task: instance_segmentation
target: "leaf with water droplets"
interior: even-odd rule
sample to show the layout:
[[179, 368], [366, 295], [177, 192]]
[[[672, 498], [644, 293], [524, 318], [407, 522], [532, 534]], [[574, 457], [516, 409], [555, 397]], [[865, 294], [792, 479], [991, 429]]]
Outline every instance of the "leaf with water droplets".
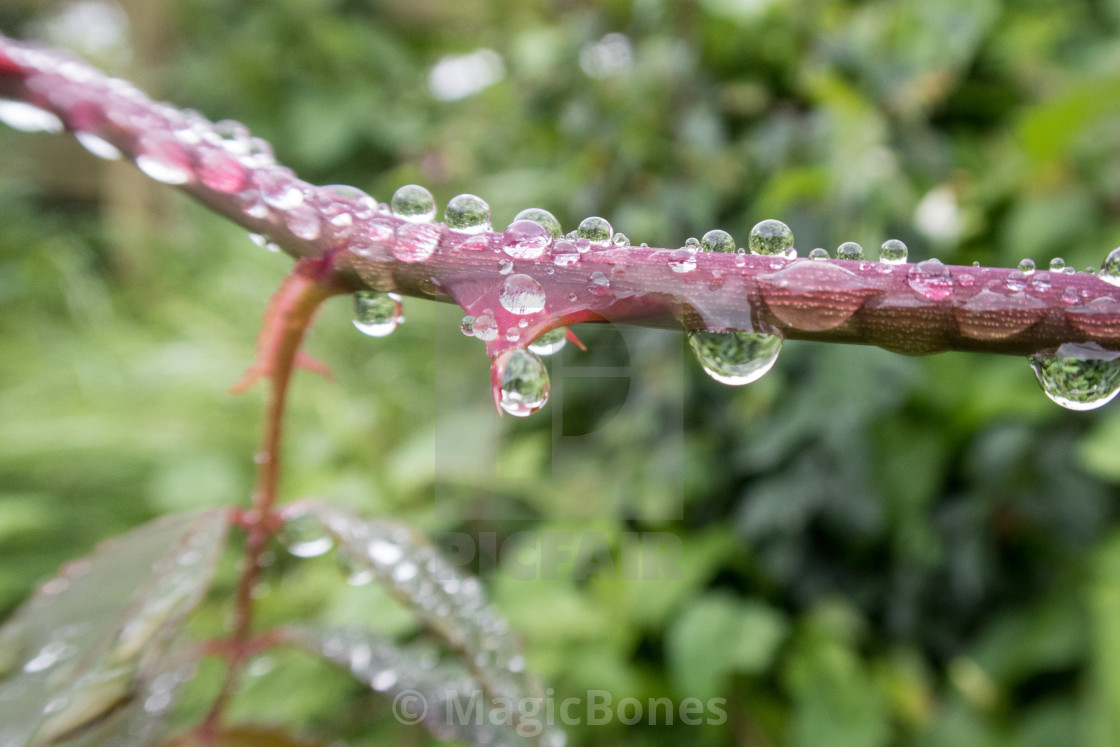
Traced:
[[[524, 656], [506, 621], [498, 616], [488, 601], [481, 584], [476, 578], [465, 575], [413, 529], [397, 523], [378, 519], [363, 519], [343, 509], [313, 502], [289, 505], [284, 512], [285, 521], [304, 517], [316, 519], [335, 541], [349, 568], [384, 587], [397, 599], [409, 608], [421, 623], [459, 654], [462, 664], [488, 697], [503, 697], [512, 702], [515, 727], [529, 718], [519, 710], [530, 704], [525, 697], [539, 693], [539, 686], [526, 670]], [[353, 672], [355, 646], [342, 645], [339, 656]], [[390, 686], [387, 679], [380, 680], [387, 690]]]
[[208, 587], [229, 526], [225, 509], [160, 519], [101, 546], [94, 554], [67, 564], [57, 576], [44, 584], [0, 630], [0, 663], [5, 664], [0, 683], [0, 744], [40, 744], [112, 729], [112, 734], [149, 730], [167, 710], [173, 689], [163, 677], [169, 670], [164, 653], [186, 614], [195, 607]]

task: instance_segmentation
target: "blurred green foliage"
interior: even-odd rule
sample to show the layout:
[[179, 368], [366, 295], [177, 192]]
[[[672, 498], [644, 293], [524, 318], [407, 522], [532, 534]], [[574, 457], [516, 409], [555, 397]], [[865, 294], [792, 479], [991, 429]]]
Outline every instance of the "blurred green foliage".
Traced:
[[[1120, 743], [1120, 416], [1115, 406], [1091, 413], [1066, 413], [1043, 397], [1025, 360], [957, 354], [910, 360], [875, 349], [788, 343], [772, 373], [744, 389], [719, 386], [690, 361], [681, 334], [580, 329], [591, 351], [563, 350], [561, 366], [631, 366], [631, 378], [565, 378], [563, 395], [527, 422], [498, 421], [488, 403], [486, 363], [477, 342], [459, 337], [454, 307], [408, 301], [408, 323], [384, 341], [357, 335], [341, 301], [324, 310], [309, 349], [334, 368], [336, 382], [301, 377], [294, 392], [284, 489], [289, 497], [314, 495], [409, 521], [438, 536], [534, 540], [571, 533], [578, 557], [528, 579], [482, 547], [475, 561], [558, 700], [604, 689], [615, 698], [726, 697], [723, 725], [573, 727], [573, 744], [1030, 745]], [[128, 4], [134, 58], [113, 71], [137, 78], [158, 97], [247, 124], [308, 181], [355, 184], [385, 201], [401, 183], [424, 183], [442, 203], [462, 191], [484, 196], [498, 225], [531, 205], [551, 209], [568, 230], [587, 214], [603, 215], [634, 241], [672, 247], [717, 226], [743, 241], [755, 221], [776, 217], [792, 225], [800, 252], [853, 239], [872, 249], [889, 236], [908, 241], [912, 258], [1012, 266], [1024, 257], [1095, 266], [1120, 237], [1120, 2], [738, 0], [484, 3], [480, 0], [276, 0], [266, 3], [184, 0]], [[0, 131], [0, 604], [8, 612], [61, 562], [158, 513], [248, 500], [261, 394], [233, 398], [224, 392], [250, 360], [258, 317], [290, 261], [258, 250], [239, 231], [178, 196], [97, 162], [64, 139]], [[280, 653], [256, 668], [236, 714], [367, 745], [415, 739], [381, 699], [304, 655]], [[382, 593], [342, 585], [332, 560], [277, 558], [260, 602], [263, 620], [361, 621], [402, 636], [414, 629]], [[483, 48], [501, 55], [503, 79], [454, 102], [433, 97], [428, 75], [439, 59]], [[630, 531], [680, 537], [674, 578], [643, 581], [614, 566], [586, 573], [603, 554], [618, 559]], [[0, 12], [0, 30], [32, 34], [62, 3], [13, 4]], [[220, 630], [232, 569], [194, 625], [201, 635]], [[182, 717], [205, 707], [216, 674], [205, 669]]]

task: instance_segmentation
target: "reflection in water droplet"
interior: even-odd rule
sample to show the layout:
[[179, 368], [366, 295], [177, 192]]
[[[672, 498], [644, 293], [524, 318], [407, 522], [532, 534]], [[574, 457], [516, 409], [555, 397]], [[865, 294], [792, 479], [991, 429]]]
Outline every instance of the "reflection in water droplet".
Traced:
[[544, 308], [546, 299], [545, 292], [541, 284], [532, 277], [524, 274], [514, 274], [505, 279], [499, 294], [499, 301], [506, 310], [518, 315], [527, 315], [539, 312]]
[[844, 242], [837, 249], [837, 259], [848, 260], [862, 260], [864, 255], [862, 246], [855, 242]]
[[478, 339], [484, 342], [489, 342], [497, 339], [498, 333], [498, 329], [496, 321], [492, 315], [484, 313], [475, 317], [472, 327], [473, 336]]
[[58, 133], [63, 131], [64, 127], [62, 121], [53, 113], [30, 104], [19, 101], [0, 99], [0, 121], [14, 129], [25, 132], [45, 132]]
[[686, 246], [672, 251], [669, 255], [668, 264], [669, 268], [675, 272], [680, 273], [686, 273], [696, 269], [696, 249]]
[[465, 336], [469, 337], [474, 336], [474, 332], [473, 328], [475, 321], [475, 316], [468, 315], [463, 317], [460, 323], [460, 330]]
[[299, 205], [288, 210], [284, 217], [286, 226], [292, 234], [301, 239], [312, 241], [319, 237], [321, 230], [321, 224], [319, 215], [314, 209], [307, 205]]
[[1103, 261], [1099, 274], [1101, 279], [1113, 285], [1120, 286], [1120, 246], [1110, 252]]
[[615, 247], [625, 247], [630, 246], [630, 240], [625, 234], [616, 232], [612, 237], [611, 242]]
[[173, 185], [184, 184], [192, 180], [193, 176], [188, 153], [172, 136], [157, 132], [142, 135], [137, 142], [135, 163], [137, 167], [149, 177], [162, 183]]
[[609, 222], [603, 218], [596, 216], [592, 216], [582, 220], [577, 229], [577, 237], [586, 239], [592, 242], [601, 243], [610, 241], [613, 231]]
[[1107, 350], [1095, 343], [1065, 343], [1052, 354], [1030, 356], [1029, 361], [1041, 386], [1048, 397], [1064, 408], [1080, 411], [1098, 408], [1112, 400], [1120, 390], [1120, 352]]
[[472, 194], [461, 194], [451, 199], [445, 208], [444, 221], [448, 227], [461, 233], [476, 234], [491, 230], [491, 214], [489, 205], [479, 197]]
[[518, 417], [526, 417], [539, 410], [547, 401], [549, 393], [549, 377], [543, 362], [535, 354], [518, 349], [505, 352], [498, 357], [494, 365], [498, 366], [501, 371], [500, 397], [499, 404], [505, 412]]
[[1039, 321], [1045, 312], [1046, 304], [1042, 301], [1022, 293], [1004, 294], [986, 290], [982, 290], [964, 302], [954, 306], [953, 311], [959, 328], [964, 335], [977, 339], [987, 340], [1004, 338], [1024, 331]]
[[907, 284], [920, 295], [930, 300], [936, 301], [945, 299], [953, 294], [953, 279], [947, 267], [939, 260], [935, 258], [915, 264], [907, 274]]
[[279, 538], [292, 555], [305, 558], [319, 556], [329, 551], [333, 545], [333, 540], [321, 522], [315, 517], [308, 514], [293, 517], [285, 522]]
[[736, 249], [736, 245], [734, 239], [728, 232], [718, 229], [713, 229], [704, 234], [700, 241], [699, 247], [704, 251], [726, 253], [734, 253]]
[[768, 372], [776, 361], [782, 345], [782, 338], [776, 335], [744, 332], [721, 332], [695, 331], [688, 334], [690, 345], [697, 359], [707, 374], [717, 381], [730, 385], [744, 385], [756, 381]]
[[821, 261], [830, 259], [829, 252], [823, 248], [815, 248], [809, 252], [808, 257], [810, 260]]
[[112, 144], [91, 132], [79, 131], [74, 133], [74, 135], [78, 142], [90, 153], [99, 158], [106, 160], [117, 160], [121, 158], [121, 152]]
[[895, 239], [889, 239], [883, 243], [880, 249], [880, 262], [891, 265], [903, 264], [907, 261], [908, 253], [908, 248], [902, 241]]
[[1032, 274], [1029, 286], [1030, 290], [1037, 292], [1044, 292], [1050, 290], [1051, 286], [1051, 280], [1049, 271], [1043, 271]]
[[224, 194], [235, 194], [241, 192], [248, 183], [248, 175], [245, 168], [238, 159], [222, 151], [214, 149], [207, 149], [200, 155], [197, 170], [197, 175], [200, 183], [212, 190]]
[[440, 237], [440, 230], [438, 226], [431, 224], [402, 223], [396, 230], [391, 248], [393, 256], [400, 261], [408, 263], [425, 261], [433, 254], [438, 246]]
[[594, 271], [589, 275], [587, 285], [587, 290], [598, 297], [606, 294], [610, 291], [610, 282], [608, 277], [601, 271]]
[[390, 207], [394, 216], [413, 223], [426, 223], [434, 219], [436, 208], [433, 196], [427, 189], [419, 185], [411, 184], [403, 186], [397, 190], [391, 198]]
[[1055, 257], [1050, 260], [1049, 267], [1050, 271], [1055, 272], [1064, 272], [1066, 266], [1063, 258], [1059, 257]]
[[502, 250], [508, 255], [517, 259], [537, 259], [553, 243], [553, 237], [544, 226], [534, 221], [521, 219], [516, 220], [507, 227], [502, 237]]
[[499, 260], [498, 269], [499, 274], [504, 275], [508, 275], [512, 273], [514, 268], [514, 265], [512, 260], [508, 258], [503, 258]]
[[1023, 290], [1026, 288], [1028, 281], [1026, 274], [1018, 269], [1010, 271], [1006, 280], [1006, 285], [1010, 290], [1018, 292]]
[[552, 355], [559, 351], [565, 346], [567, 339], [567, 330], [563, 326], [549, 331], [537, 337], [528, 347], [530, 351], [540, 356], [547, 356]]
[[364, 334], [374, 337], [383, 337], [392, 333], [397, 327], [399, 323], [400, 307], [400, 297], [395, 294], [364, 290], [353, 293], [353, 302], [354, 312], [353, 323], [356, 328]]
[[562, 230], [561, 225], [552, 213], [546, 210], [539, 208], [528, 208], [518, 213], [514, 218], [514, 222], [522, 220], [529, 220], [537, 223], [546, 229], [553, 238], [560, 238], [562, 234]]
[[571, 266], [580, 260], [581, 256], [574, 243], [566, 239], [562, 239], [555, 242], [552, 254], [553, 258], [553, 262], [556, 266], [563, 267]]
[[780, 220], [768, 219], [760, 222], [751, 229], [748, 239], [748, 247], [751, 253], [763, 255], [777, 255], [792, 259], [796, 254], [794, 248], [794, 236], [792, 230]]
[[1028, 277], [1036, 271], [1036, 264], [1031, 258], [1023, 258], [1018, 265], [1018, 270]]

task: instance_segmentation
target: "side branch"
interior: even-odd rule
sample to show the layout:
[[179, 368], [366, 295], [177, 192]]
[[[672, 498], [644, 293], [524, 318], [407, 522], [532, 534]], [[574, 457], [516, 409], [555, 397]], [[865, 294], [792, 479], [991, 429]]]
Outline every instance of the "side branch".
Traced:
[[[398, 215], [355, 188], [311, 186], [274, 161], [269, 146], [232, 121], [212, 123], [198, 114], [153, 102], [133, 87], [60, 53], [0, 38], [0, 97], [32, 105], [27, 120], [71, 132], [96, 155], [131, 158], [148, 176], [180, 188], [204, 204], [296, 258], [334, 256], [334, 281], [356, 290], [365, 288], [458, 303], [467, 314], [492, 320], [497, 334], [482, 336], [492, 357], [524, 345], [545, 331], [569, 323], [606, 321], [691, 330], [764, 332], [792, 339], [874, 345], [909, 355], [954, 350], [1026, 355], [1052, 350], [1067, 342], [1092, 343], [1120, 351], [1120, 289], [1096, 275], [943, 265], [934, 259], [920, 264], [821, 259], [624, 246], [527, 236], [523, 227], [500, 232], [467, 233], [416, 215]], [[2, 119], [19, 125], [19, 112]]]

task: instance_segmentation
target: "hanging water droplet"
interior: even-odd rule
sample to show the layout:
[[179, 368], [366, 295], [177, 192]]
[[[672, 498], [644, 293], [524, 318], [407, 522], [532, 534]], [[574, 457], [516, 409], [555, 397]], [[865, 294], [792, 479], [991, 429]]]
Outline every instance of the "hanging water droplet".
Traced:
[[502, 250], [508, 255], [516, 259], [535, 259], [540, 257], [543, 253], [553, 242], [552, 234], [540, 223], [530, 220], [523, 219], [514, 221], [508, 226], [503, 234], [502, 243]]
[[880, 252], [880, 262], [890, 265], [896, 265], [906, 263], [908, 255], [908, 248], [902, 241], [895, 239], [889, 239], [881, 245]]
[[829, 252], [823, 248], [815, 248], [808, 253], [808, 258], [812, 260], [821, 261], [830, 259]]
[[512, 260], [508, 258], [503, 258], [499, 260], [498, 267], [499, 274], [506, 275], [513, 273], [514, 265]]
[[14, 129], [25, 132], [40, 132], [61, 133], [64, 128], [62, 121], [53, 113], [28, 103], [4, 99], [0, 99], [0, 121]]
[[1064, 272], [1066, 266], [1063, 258], [1059, 257], [1055, 257], [1050, 260], [1049, 266], [1050, 272]]
[[537, 223], [544, 227], [553, 238], [560, 238], [562, 234], [562, 230], [561, 225], [552, 213], [546, 210], [539, 208], [528, 208], [518, 213], [514, 218], [514, 222], [522, 220], [529, 220]]
[[616, 232], [611, 239], [612, 244], [616, 247], [625, 247], [630, 246], [630, 240], [625, 234]]
[[521, 315], [534, 314], [544, 309], [546, 299], [545, 292], [541, 284], [529, 275], [521, 274], [514, 274], [506, 278], [499, 293], [499, 300], [504, 309], [514, 314]]
[[435, 200], [429, 190], [419, 185], [411, 184], [400, 187], [391, 198], [390, 207], [394, 216], [413, 223], [426, 223], [434, 219], [436, 208]]
[[559, 351], [566, 345], [567, 337], [567, 332], [566, 328], [561, 327], [549, 331], [537, 337], [528, 347], [530, 351], [540, 356], [547, 356], [552, 355]]
[[98, 136], [90, 132], [82, 131], [78, 131], [73, 134], [77, 141], [89, 152], [93, 155], [104, 160], [117, 160], [121, 158], [121, 152], [112, 144]]
[[333, 545], [333, 540], [319, 519], [309, 514], [303, 514], [288, 519], [284, 524], [280, 534], [281, 541], [292, 555], [305, 558], [319, 556], [329, 551]]
[[496, 321], [492, 315], [488, 313], [484, 313], [475, 317], [472, 326], [473, 337], [484, 342], [488, 342], [496, 340], [498, 335], [498, 327]]
[[1110, 252], [1103, 261], [1099, 274], [1100, 279], [1113, 285], [1120, 286], [1120, 246]]
[[1036, 269], [1036, 264], [1031, 258], [1023, 258], [1018, 265], [1018, 270], [1028, 277], [1034, 273]]
[[668, 265], [671, 270], [678, 273], [686, 273], [696, 269], [696, 250], [690, 247], [682, 247], [674, 250], [669, 254]]
[[748, 239], [748, 248], [752, 254], [778, 256], [789, 258], [796, 256], [794, 249], [794, 236], [792, 230], [780, 220], [768, 219], [758, 223], [751, 229]]
[[695, 331], [688, 334], [690, 346], [705, 372], [715, 380], [728, 385], [744, 385], [756, 381], [768, 372], [776, 361], [782, 345], [782, 338], [776, 335], [745, 332], [719, 332]]
[[502, 353], [494, 363], [501, 371], [499, 406], [506, 412], [517, 417], [526, 417], [539, 410], [547, 401], [549, 393], [549, 378], [547, 370], [539, 357], [525, 350], [516, 349]]
[[440, 237], [440, 230], [438, 226], [431, 224], [404, 223], [397, 227], [391, 249], [393, 256], [399, 261], [408, 263], [425, 261], [434, 253], [438, 246]]
[[573, 242], [563, 239], [554, 242], [552, 254], [553, 256], [553, 262], [556, 266], [563, 267], [571, 266], [580, 260], [580, 254]]
[[862, 260], [864, 256], [862, 246], [855, 242], [843, 242], [837, 249], [837, 258], [844, 260]]
[[484, 200], [472, 194], [461, 194], [451, 199], [445, 208], [444, 221], [448, 227], [461, 233], [476, 234], [491, 230], [491, 218], [490, 207]]
[[1064, 408], [1080, 411], [1098, 408], [1112, 400], [1120, 390], [1120, 352], [1107, 350], [1095, 343], [1065, 343], [1051, 354], [1030, 356], [1029, 361], [1042, 388], [1050, 399]]
[[736, 249], [736, 245], [732, 236], [727, 232], [720, 229], [713, 229], [704, 234], [699, 243], [700, 248], [704, 251], [726, 253], [734, 253]]
[[608, 242], [612, 235], [613, 231], [609, 222], [603, 218], [596, 216], [591, 216], [583, 220], [579, 225], [577, 229], [577, 236], [596, 243]]
[[460, 330], [462, 334], [468, 337], [474, 336], [474, 332], [473, 328], [475, 321], [475, 316], [468, 315], [463, 317], [460, 323]]
[[137, 167], [149, 177], [164, 184], [177, 185], [188, 183], [193, 177], [188, 153], [172, 136], [157, 132], [142, 135], [137, 142], [135, 162]]
[[594, 271], [589, 275], [587, 285], [587, 290], [597, 296], [602, 296], [608, 293], [610, 289], [610, 282], [608, 277], [601, 271]]
[[249, 233], [248, 235], [252, 242], [258, 246], [274, 253], [280, 251], [280, 247], [263, 235], [255, 233]]
[[953, 279], [948, 269], [940, 260], [935, 258], [915, 264], [907, 274], [907, 284], [920, 295], [930, 300], [937, 301], [950, 297], [953, 293], [954, 288]]
[[354, 312], [353, 323], [355, 327], [364, 334], [374, 337], [383, 337], [389, 335], [397, 328], [400, 311], [400, 297], [395, 294], [366, 290], [353, 293], [353, 304]]

